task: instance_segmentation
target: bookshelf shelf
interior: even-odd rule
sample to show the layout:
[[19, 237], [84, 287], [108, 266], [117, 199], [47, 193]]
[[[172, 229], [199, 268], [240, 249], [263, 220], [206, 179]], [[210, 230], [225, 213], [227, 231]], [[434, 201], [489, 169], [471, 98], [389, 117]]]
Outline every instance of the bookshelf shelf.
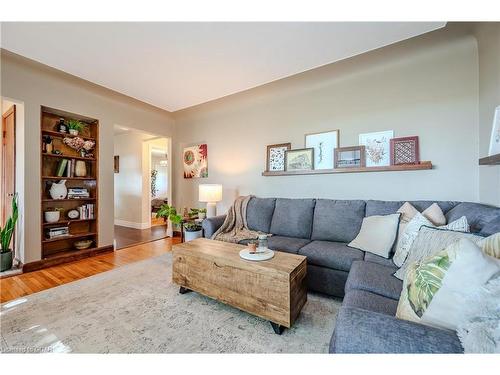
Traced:
[[[99, 120], [43, 106], [41, 107], [40, 158], [41, 183], [40, 200], [42, 261], [55, 258], [69, 261], [82, 251], [75, 248], [74, 244], [78, 239], [87, 238], [93, 241], [90, 249], [84, 250], [89, 253], [98, 248], [98, 209], [99, 205], [98, 194], [99, 181], [98, 176], [99, 146]], [[92, 157], [84, 157], [63, 142], [63, 138], [67, 137], [74, 138], [75, 136], [57, 131], [59, 122], [62, 117], [66, 121], [74, 119], [84, 122], [85, 128], [77, 137], [95, 142], [95, 146], [92, 152]], [[88, 198], [77, 198], [51, 199], [49, 191], [52, 183], [65, 179], [67, 189], [86, 189], [91, 197]], [[44, 221], [44, 211], [55, 208], [61, 210], [61, 219], [54, 223], [48, 223]], [[47, 238], [49, 229], [59, 227], [68, 227], [69, 235], [53, 238]], [[84, 177], [75, 177], [75, 164], [81, 163], [82, 160], [85, 164]], [[80, 217], [75, 219], [68, 219], [66, 215], [71, 209], [80, 211]], [[47, 153], [49, 143], [53, 150], [58, 150], [60, 154]], [[63, 176], [56, 176], [62, 172]]]

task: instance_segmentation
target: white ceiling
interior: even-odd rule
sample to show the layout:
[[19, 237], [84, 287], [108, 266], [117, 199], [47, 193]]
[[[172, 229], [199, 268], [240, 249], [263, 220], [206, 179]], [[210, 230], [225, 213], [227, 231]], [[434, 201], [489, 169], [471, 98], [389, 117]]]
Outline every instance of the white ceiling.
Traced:
[[8, 50], [169, 111], [175, 111], [222, 97], [321, 66], [434, 30], [445, 26], [445, 22], [385, 22], [381, 23], [353, 22], [307, 23], [164, 23], [2, 23], [2, 47]]

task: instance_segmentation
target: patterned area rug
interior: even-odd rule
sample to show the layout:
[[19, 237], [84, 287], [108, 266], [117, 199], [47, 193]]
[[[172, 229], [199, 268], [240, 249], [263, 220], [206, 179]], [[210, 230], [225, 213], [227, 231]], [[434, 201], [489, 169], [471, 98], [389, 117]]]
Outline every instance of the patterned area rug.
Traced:
[[136, 263], [2, 304], [0, 318], [2, 342], [1, 351], [7, 352], [147, 353], [326, 353], [341, 301], [314, 294], [308, 294], [308, 300], [294, 326], [280, 335], [274, 334], [269, 322], [195, 293], [179, 294], [178, 287], [171, 282], [171, 253]]

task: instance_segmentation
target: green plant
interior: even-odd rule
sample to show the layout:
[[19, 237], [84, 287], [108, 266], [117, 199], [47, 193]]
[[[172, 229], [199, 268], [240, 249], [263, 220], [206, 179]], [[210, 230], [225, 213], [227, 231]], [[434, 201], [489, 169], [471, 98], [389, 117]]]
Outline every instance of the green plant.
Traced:
[[206, 208], [196, 209], [198, 208], [191, 208], [189, 214], [190, 217], [194, 217], [198, 215], [200, 213], [205, 213], [205, 215], [207, 211]]
[[65, 210], [62, 208], [54, 207], [50, 207], [45, 210], [48, 212], [52, 212], [59, 211], [61, 212]]
[[156, 215], [157, 217], [161, 217], [165, 219], [168, 219], [173, 222], [171, 223], [178, 224], [182, 221], [182, 219], [181, 215], [178, 215], [176, 210], [174, 206], [170, 206], [167, 204], [163, 204], [158, 211]]
[[83, 131], [85, 128], [85, 124], [78, 120], [71, 119], [67, 121], [67, 125], [69, 129], [71, 129], [75, 130], [79, 132]]
[[185, 223], [184, 226], [185, 230], [189, 232], [193, 232], [198, 231], [202, 229], [202, 227], [199, 223], [193, 222], [187, 222], [189, 223]]
[[18, 217], [17, 194], [15, 194], [12, 200], [12, 215], [8, 218], [4, 227], [0, 229], [0, 239], [1, 253], [5, 253], [9, 252], [9, 248], [11, 241], [15, 228]]

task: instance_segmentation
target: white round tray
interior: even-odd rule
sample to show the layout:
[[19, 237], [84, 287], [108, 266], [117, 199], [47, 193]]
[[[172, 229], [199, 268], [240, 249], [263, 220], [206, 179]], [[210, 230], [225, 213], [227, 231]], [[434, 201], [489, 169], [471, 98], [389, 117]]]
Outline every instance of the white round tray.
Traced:
[[268, 249], [262, 252], [254, 253], [250, 253], [249, 249], [244, 249], [239, 252], [239, 256], [244, 259], [246, 260], [255, 261], [261, 261], [268, 260], [274, 257], [274, 251]]

